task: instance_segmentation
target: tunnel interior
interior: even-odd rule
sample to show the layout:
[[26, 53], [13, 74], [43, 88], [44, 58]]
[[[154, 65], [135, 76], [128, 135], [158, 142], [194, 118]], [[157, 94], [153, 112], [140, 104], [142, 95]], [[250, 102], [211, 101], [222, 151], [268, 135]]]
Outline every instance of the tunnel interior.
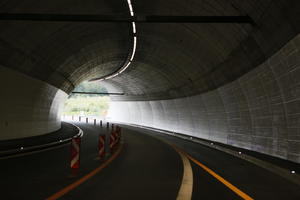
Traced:
[[[249, 16], [255, 23], [136, 23], [136, 33], [137, 43], [135, 56], [130, 66], [121, 74], [108, 80], [98, 81], [111, 93], [124, 93], [124, 95], [113, 96], [109, 115], [112, 120], [124, 123], [136, 124], [180, 133], [248, 149], [300, 163], [300, 66], [299, 3], [293, 0], [243, 1], [223, 1], [219, 0], [205, 1], [153, 0], [155, 1], [133, 1], [132, 5], [137, 15], [192, 16]], [[76, 86], [82, 82], [109, 75], [119, 69], [125, 62], [132, 51], [132, 23], [50, 22], [38, 21], [0, 20], [0, 76], [1, 94], [0, 140], [7, 140], [42, 135], [58, 130], [61, 126], [60, 118], [63, 103]], [[40, 13], [74, 15], [99, 14], [125, 16], [130, 16], [127, 1], [94, 1], [48, 0], [44, 1], [28, 0], [24, 2], [12, 0], [0, 2], [1, 13]]]

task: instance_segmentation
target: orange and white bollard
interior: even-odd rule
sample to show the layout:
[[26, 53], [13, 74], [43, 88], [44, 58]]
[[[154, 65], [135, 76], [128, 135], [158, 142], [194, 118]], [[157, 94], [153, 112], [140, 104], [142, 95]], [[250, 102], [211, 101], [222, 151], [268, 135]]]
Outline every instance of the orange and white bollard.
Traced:
[[78, 172], [80, 165], [80, 154], [81, 138], [79, 137], [75, 137], [77, 138], [73, 138], [71, 142], [71, 159], [70, 166], [72, 171], [72, 175], [76, 175]]
[[109, 146], [112, 153], [115, 143], [115, 137], [112, 131], [110, 135]]
[[119, 127], [117, 127], [117, 137], [118, 139], [117, 144], [119, 144], [121, 139], [121, 128]]
[[99, 136], [98, 151], [99, 157], [100, 159], [105, 157], [105, 143], [106, 137], [105, 135], [101, 135], [102, 136]]
[[113, 147], [114, 149], [117, 145], [118, 139], [117, 134], [114, 130], [112, 133], [112, 134], [114, 137], [114, 142]]

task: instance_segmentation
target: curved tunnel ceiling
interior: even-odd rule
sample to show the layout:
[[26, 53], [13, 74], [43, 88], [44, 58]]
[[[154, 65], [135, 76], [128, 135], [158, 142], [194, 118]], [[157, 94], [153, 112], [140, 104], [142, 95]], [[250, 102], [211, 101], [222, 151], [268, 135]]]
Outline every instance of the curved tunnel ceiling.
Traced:
[[[125, 92], [126, 96], [114, 97], [114, 100], [143, 100], [176, 98], [198, 94], [214, 89], [238, 78], [264, 61], [299, 32], [299, 3], [293, 0], [243, 1], [233, 0], [229, 1], [215, 0], [191, 0], [187, 1], [171, 0], [159, 1], [132, 1], [135, 13], [139, 15], [228, 16], [248, 15], [254, 20], [256, 25], [244, 24], [205, 24], [137, 23], [137, 30], [138, 42], [136, 55], [133, 63], [124, 73], [112, 79], [101, 82], [112, 92], [119, 91]], [[38, 22], [1, 21], [0, 40], [0, 64], [22, 72], [30, 76], [47, 82], [69, 93], [80, 82], [107, 75], [118, 69], [128, 57], [132, 47], [131, 24], [126, 23]], [[29, 0], [22, 2], [15, 0], [9, 0], [0, 2], [1, 13], [95, 14], [120, 15], [129, 15], [127, 2], [123, 0], [113, 1], [103, 1], [87, 0], [83, 1], [51, 0], [43, 1]]]

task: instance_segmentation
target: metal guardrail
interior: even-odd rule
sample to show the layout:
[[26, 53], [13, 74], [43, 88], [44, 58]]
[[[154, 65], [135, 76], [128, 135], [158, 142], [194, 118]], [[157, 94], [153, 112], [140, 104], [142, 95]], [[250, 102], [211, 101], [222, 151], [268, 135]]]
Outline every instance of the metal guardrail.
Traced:
[[70, 123], [78, 129], [78, 134], [75, 135], [75, 136], [57, 141], [52, 142], [44, 144], [38, 145], [36, 145], [24, 147], [23, 146], [19, 148], [12, 149], [1, 151], [0, 152], [0, 158], [8, 156], [10, 156], [27, 152], [31, 152], [35, 150], [47, 149], [47, 148], [60, 145], [63, 144], [65, 144], [69, 142], [74, 138], [81, 137], [83, 136], [83, 131], [77, 126], [71, 123]]

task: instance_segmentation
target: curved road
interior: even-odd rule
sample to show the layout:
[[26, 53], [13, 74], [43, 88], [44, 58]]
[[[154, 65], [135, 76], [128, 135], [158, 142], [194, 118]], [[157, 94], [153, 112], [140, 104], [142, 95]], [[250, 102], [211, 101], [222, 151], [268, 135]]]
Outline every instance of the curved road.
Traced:
[[[248, 196], [254, 199], [300, 199], [300, 190], [299, 186], [247, 162], [221, 152], [186, 141], [180, 140], [169, 136], [165, 136], [137, 128], [125, 127], [123, 131], [123, 146], [118, 156], [106, 167], [86, 181], [60, 198], [61, 199], [158, 199], [168, 200], [177, 199], [185, 168], [181, 156], [172, 146], [162, 141], [167, 141], [179, 147], [226, 180]], [[77, 124], [84, 132], [81, 153], [81, 168], [77, 177], [70, 177], [69, 161], [70, 157], [70, 146], [68, 145], [47, 151], [14, 158], [0, 160], [0, 166], [1, 180], [0, 184], [1, 192], [1, 199], [45, 199], [80, 179], [101, 165], [103, 161], [97, 160], [97, 140], [99, 134], [105, 134], [106, 129], [101, 129], [97, 126], [84, 124]], [[192, 167], [192, 176], [194, 181], [192, 193], [192, 199], [243, 199], [240, 195], [220, 181], [194, 162], [190, 162]]]

